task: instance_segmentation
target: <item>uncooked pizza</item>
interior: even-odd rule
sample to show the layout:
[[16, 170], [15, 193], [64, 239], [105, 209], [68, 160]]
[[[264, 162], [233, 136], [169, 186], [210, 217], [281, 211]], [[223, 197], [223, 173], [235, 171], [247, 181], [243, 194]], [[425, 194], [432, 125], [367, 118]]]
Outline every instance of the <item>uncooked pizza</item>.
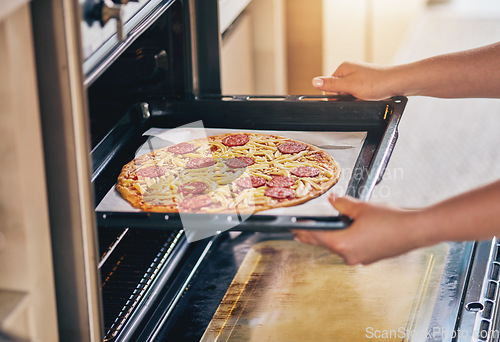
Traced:
[[124, 166], [118, 178], [117, 189], [131, 205], [144, 211], [172, 213], [182, 212], [211, 213], [253, 213], [274, 208], [297, 205], [317, 197], [336, 184], [340, 176], [340, 167], [330, 154], [313, 145], [279, 136], [254, 133], [232, 133], [212, 136], [181, 143], [156, 150], [138, 157]]

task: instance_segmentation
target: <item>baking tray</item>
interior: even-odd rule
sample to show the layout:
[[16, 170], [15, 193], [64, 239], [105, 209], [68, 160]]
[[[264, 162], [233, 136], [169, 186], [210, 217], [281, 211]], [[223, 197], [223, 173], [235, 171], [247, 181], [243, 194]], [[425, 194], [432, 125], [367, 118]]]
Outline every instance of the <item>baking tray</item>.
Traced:
[[[93, 151], [94, 167], [94, 182], [97, 194], [95, 203], [99, 203], [114, 185], [121, 166], [135, 157], [135, 152], [146, 140], [141, 134], [151, 127], [174, 128], [196, 121], [202, 121], [205, 128], [256, 130], [321, 132], [365, 132], [366, 136], [356, 159], [345, 194], [364, 200], [368, 200], [376, 184], [381, 180], [397, 139], [397, 128], [407, 101], [406, 97], [397, 97], [382, 101], [360, 101], [350, 97], [326, 96], [214, 96], [197, 99], [168, 101], [153, 101], [142, 103], [131, 109], [123, 119]], [[226, 214], [182, 214], [183, 219], [187, 218], [194, 226], [199, 227], [200, 238], [212, 235], [216, 232], [228, 230], [278, 232], [293, 229], [344, 229], [350, 224], [350, 219], [341, 215], [327, 216], [303, 215], [268, 215], [264, 212], [242, 220], [238, 215]], [[117, 227], [171, 229], [178, 229], [182, 227], [181, 214], [172, 214], [107, 210], [97, 210], [97, 220], [101, 227]]]
[[[319, 148], [332, 156], [340, 166], [342, 170], [340, 177], [335, 185], [323, 194], [302, 204], [291, 207], [282, 207], [255, 213], [254, 215], [267, 215], [288, 216], [292, 215], [299, 216], [303, 215], [312, 216], [332, 216], [338, 214], [328, 202], [327, 195], [334, 190], [340, 195], [345, 193], [360, 151], [366, 137], [366, 132], [322, 132], [288, 131], [252, 130], [232, 129], [216, 129], [202, 127], [203, 122], [199, 121], [173, 129], [165, 129], [151, 128], [142, 135], [148, 136], [148, 140], [142, 145], [136, 153], [136, 157], [179, 143], [196, 139], [205, 139], [209, 136], [224, 134], [253, 133], [284, 136], [290, 139], [301, 141]], [[120, 193], [113, 186], [98, 205], [96, 210], [103, 211], [141, 212], [140, 209], [131, 208], [130, 204], [124, 200]]]

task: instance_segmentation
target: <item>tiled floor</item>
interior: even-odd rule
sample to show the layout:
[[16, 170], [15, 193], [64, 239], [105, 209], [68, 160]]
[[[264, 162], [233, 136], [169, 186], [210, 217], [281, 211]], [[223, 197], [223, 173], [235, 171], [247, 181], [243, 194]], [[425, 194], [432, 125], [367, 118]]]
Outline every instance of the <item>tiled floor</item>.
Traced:
[[[467, 190], [500, 178], [500, 99], [459, 99], [455, 100], [420, 97], [410, 97], [400, 125], [400, 136], [384, 179], [375, 190], [372, 201], [385, 202], [405, 207], [418, 207], [427, 205]], [[399, 63], [419, 59], [437, 54], [471, 48], [500, 40], [500, 2], [481, 0], [455, 0], [445, 5], [433, 6], [426, 12], [413, 29], [395, 62]]]

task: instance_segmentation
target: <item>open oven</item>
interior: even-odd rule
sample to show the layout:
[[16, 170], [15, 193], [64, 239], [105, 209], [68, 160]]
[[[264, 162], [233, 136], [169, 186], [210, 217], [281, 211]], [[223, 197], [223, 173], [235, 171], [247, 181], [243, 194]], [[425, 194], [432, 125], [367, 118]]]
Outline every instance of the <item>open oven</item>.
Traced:
[[332, 190], [367, 200], [383, 174], [397, 139], [397, 127], [407, 100], [402, 97], [370, 102], [347, 97], [281, 95], [270, 96], [225, 95], [220, 91], [218, 0], [143, 0], [119, 6], [117, 1], [34, 1], [33, 10], [49, 195], [60, 339], [65, 340], [144, 341], [281, 340], [341, 340], [476, 341], [497, 340], [497, 297], [500, 274], [500, 251], [497, 241], [443, 244], [371, 266], [349, 268], [329, 253], [295, 243], [289, 229], [347, 229], [349, 218], [298, 211], [255, 215], [236, 224], [232, 215], [209, 215], [198, 220], [200, 226], [191, 233], [204, 236], [189, 240], [178, 215], [112, 209], [115, 202], [107, 202], [122, 166], [134, 158], [138, 150], [156, 143], [144, 133], [153, 128], [166, 130], [201, 121], [205, 130], [230, 130], [270, 131], [310, 136], [351, 133], [360, 138], [350, 145], [336, 145], [333, 150], [346, 150], [353, 157], [343, 187]]

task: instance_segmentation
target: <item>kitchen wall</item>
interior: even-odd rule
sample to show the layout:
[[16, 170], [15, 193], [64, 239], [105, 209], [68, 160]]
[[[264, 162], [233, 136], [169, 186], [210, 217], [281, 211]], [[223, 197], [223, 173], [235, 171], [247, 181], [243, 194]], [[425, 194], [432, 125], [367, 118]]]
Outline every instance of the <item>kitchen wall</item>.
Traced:
[[7, 340], [6, 336], [32, 341], [58, 341], [58, 336], [48, 211], [42, 144], [40, 117], [36, 79], [30, 9], [28, 4], [17, 1], [15, 6], [0, 6], [0, 118], [0, 189], [0, 276], [0, 340]]
[[399, 48], [403, 43], [410, 28], [422, 13], [427, 4], [427, 0], [405, 0], [403, 6], [400, 0], [352, 0], [348, 2], [340, 0], [323, 0], [323, 30], [324, 34], [323, 43], [323, 74], [331, 74], [339, 64], [346, 60], [361, 61], [386, 65], [391, 64]]
[[[323, 74], [330, 75], [339, 64], [346, 60], [370, 62], [381, 64], [391, 64], [394, 59], [410, 28], [419, 17], [427, 5], [428, 0], [405, 0], [403, 6], [401, 0], [311, 0], [307, 1], [293, 0], [252, 0], [243, 13], [244, 20], [236, 20], [229, 37], [239, 35], [233, 42], [228, 38], [223, 38], [222, 65], [222, 85], [224, 94], [246, 92], [253, 94], [320, 94], [310, 86], [311, 77]], [[228, 48], [235, 40], [238, 40], [238, 48]], [[230, 1], [238, 2], [240, 0], [223, 0], [226, 4]], [[222, 12], [221, 22], [227, 22]]]
[[289, 94], [314, 94], [318, 93], [311, 85], [311, 79], [315, 76], [322, 74], [323, 57], [322, 52], [323, 37], [322, 24], [323, 0], [310, 0], [306, 2], [299, 0], [286, 0], [285, 10], [286, 26], [286, 51], [287, 73], [288, 78], [287, 89]]
[[[222, 93], [227, 94], [285, 94], [287, 90], [286, 58], [285, 51], [286, 42], [284, 8], [285, 0], [254, 0], [250, 2], [243, 0], [221, 0], [219, 4], [220, 8], [220, 20], [222, 37], [221, 58], [221, 77]], [[239, 8], [239, 14], [235, 15], [236, 8]]]

